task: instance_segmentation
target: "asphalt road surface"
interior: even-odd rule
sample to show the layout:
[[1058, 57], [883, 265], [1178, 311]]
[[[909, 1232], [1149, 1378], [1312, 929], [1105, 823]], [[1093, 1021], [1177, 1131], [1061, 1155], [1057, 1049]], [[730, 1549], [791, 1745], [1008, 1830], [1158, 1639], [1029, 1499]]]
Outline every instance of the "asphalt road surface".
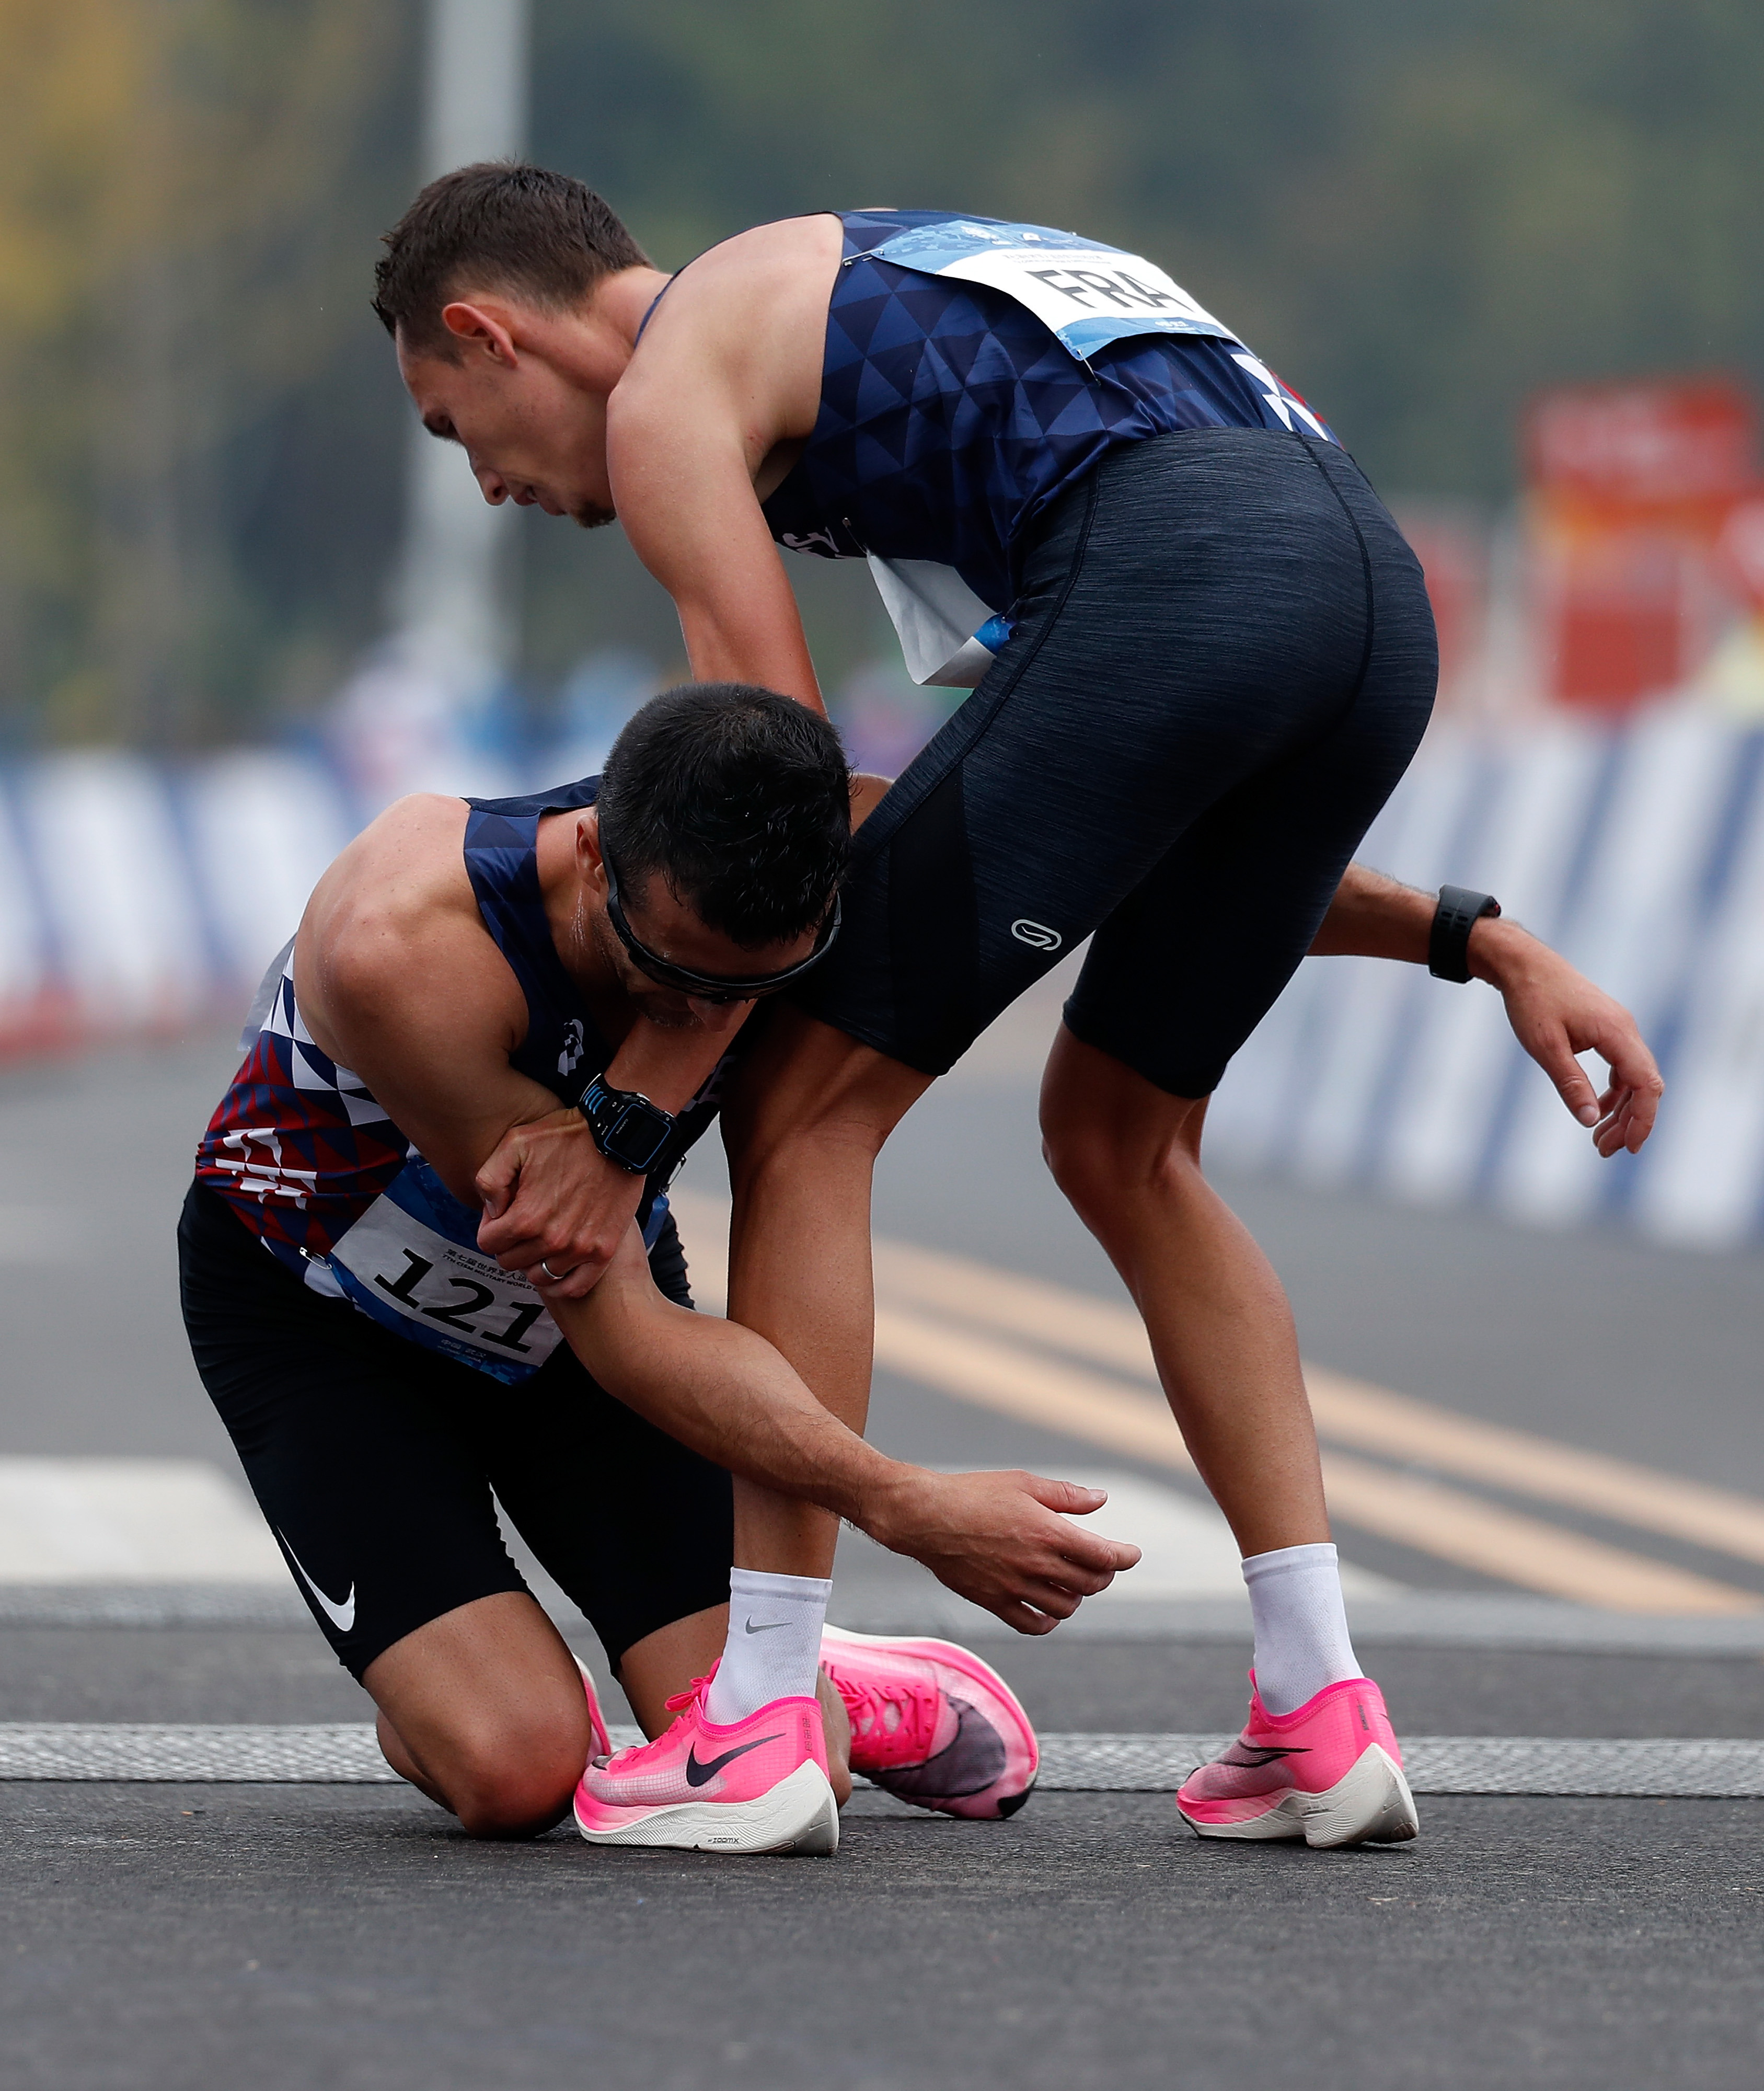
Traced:
[[[1758, 2080], [1764, 1801], [1492, 1798], [1427, 1799], [1415, 1846], [1344, 1855], [1198, 1843], [1160, 1795], [1044, 1794], [1008, 1825], [957, 1825], [860, 1794], [833, 1861], [751, 1861], [592, 1851], [562, 1832], [528, 1847], [474, 1847], [435, 1808], [398, 1788], [0, 1783], [0, 2083], [26, 2088], [532, 2086], [1217, 2086], [1298, 2079], [1320, 2087], [1752, 2087]], [[1764, 1495], [1764, 1417], [1758, 1397], [1764, 1258], [1676, 1256], [1615, 1237], [1560, 1239], [1258, 1183], [1227, 1186], [1282, 1270], [1311, 1359], [1467, 1417], [1732, 1491]], [[231, 1064], [226, 1041], [209, 1040], [11, 1072], [0, 1080], [0, 1455], [189, 1456], [235, 1471], [183, 1353], [172, 1288], [171, 1227], [193, 1140]], [[0, 1627], [0, 1721], [332, 1721], [364, 1718], [363, 1697], [307, 1630], [16, 1626]], [[878, 1231], [1109, 1300], [1119, 1289], [1039, 1169], [1027, 1054], [1007, 1040], [912, 1115], [883, 1166]], [[1764, 1735], [1764, 1668], [1757, 1656], [1383, 1647], [1374, 1666], [1409, 1732], [1577, 1735]], [[1245, 1643], [1095, 1636], [991, 1647], [1046, 1728], [1105, 1731], [1228, 1728], [1240, 1717]], [[882, 1376], [874, 1432], [890, 1449], [927, 1461], [1096, 1468], [1096, 1443], [902, 1377]], [[1470, 1592], [1517, 1587], [1415, 1546], [1345, 1526], [1344, 1556], [1405, 1589]], [[1555, 1525], [1762, 1593], [1764, 1564], [1555, 1504]], [[1108, 1462], [1191, 1497], [1181, 1473], [1113, 1453]]]
[[1161, 1796], [1054, 1795], [1004, 1826], [860, 1814], [833, 1861], [763, 1862], [587, 1850], [562, 1836], [523, 1847], [471, 1846], [428, 1812], [385, 1791], [146, 1787], [61, 1792], [19, 1786], [4, 1790], [11, 2082], [22, 2085], [555, 2087], [854, 2086], [1236, 2087], [1251, 2081], [1387, 2088], [1713, 2085], [1750, 2091], [1758, 2077], [1754, 1803], [1436, 1802], [1414, 1847], [1332, 1856], [1177, 1839]]

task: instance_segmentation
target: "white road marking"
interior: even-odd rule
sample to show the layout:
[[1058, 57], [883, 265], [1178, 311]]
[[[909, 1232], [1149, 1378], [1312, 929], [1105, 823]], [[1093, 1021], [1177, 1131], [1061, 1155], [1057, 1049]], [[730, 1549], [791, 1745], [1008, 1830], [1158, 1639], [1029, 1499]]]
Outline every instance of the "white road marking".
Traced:
[[[1072, 1467], [1062, 1463], [1058, 1479], [1106, 1491], [1108, 1500], [1103, 1508], [1077, 1520], [1108, 1537], [1138, 1546], [1142, 1555], [1139, 1563], [1088, 1604], [1102, 1606], [1121, 1598], [1171, 1600], [1226, 1597], [1246, 1600], [1238, 1548], [1222, 1515], [1209, 1499], [1190, 1495], [1126, 1471]], [[1405, 1593], [1403, 1586], [1383, 1576], [1344, 1564], [1341, 1580], [1346, 1596], [1358, 1600], [1390, 1598]]]
[[286, 1565], [252, 1503], [216, 1468], [203, 1461], [154, 1459], [0, 1456], [0, 1584], [285, 1582]]

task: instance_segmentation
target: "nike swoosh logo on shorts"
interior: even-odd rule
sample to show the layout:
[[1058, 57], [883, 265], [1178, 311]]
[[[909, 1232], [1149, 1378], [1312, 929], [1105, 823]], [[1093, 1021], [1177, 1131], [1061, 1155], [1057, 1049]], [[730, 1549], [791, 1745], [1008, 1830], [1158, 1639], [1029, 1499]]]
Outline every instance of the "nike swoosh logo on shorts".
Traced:
[[295, 1568], [316, 1602], [340, 1632], [346, 1633], [352, 1630], [355, 1615], [355, 1589], [353, 1580], [346, 1597], [340, 1604], [332, 1602], [318, 1587], [300, 1563], [283, 1534], [278, 1532], [277, 1535]]
[[695, 1744], [690, 1750], [686, 1770], [686, 1781], [693, 1787], [702, 1786], [734, 1760], [769, 1742], [781, 1740], [781, 1736], [775, 1735], [759, 1739], [734, 1748], [705, 1764], [697, 1760]]
[[789, 1622], [772, 1622], [756, 1624], [750, 1619], [746, 1622], [744, 1631], [749, 1636], [762, 1632], [778, 1629], [788, 1625]]

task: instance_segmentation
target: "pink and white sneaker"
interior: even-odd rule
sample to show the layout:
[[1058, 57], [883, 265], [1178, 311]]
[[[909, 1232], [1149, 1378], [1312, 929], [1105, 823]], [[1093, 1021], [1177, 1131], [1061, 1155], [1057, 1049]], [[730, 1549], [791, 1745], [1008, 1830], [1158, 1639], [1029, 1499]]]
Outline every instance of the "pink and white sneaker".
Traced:
[[821, 1709], [815, 1697], [781, 1699], [734, 1726], [715, 1727], [704, 1718], [707, 1678], [666, 1702], [679, 1716], [659, 1739], [590, 1761], [577, 1790], [574, 1814], [582, 1836], [590, 1843], [746, 1853], [833, 1854], [838, 1847], [838, 1811], [828, 1777]]
[[1184, 1820], [1202, 1836], [1237, 1839], [1303, 1839], [1314, 1847], [1334, 1847], [1365, 1842], [1392, 1843], [1413, 1839], [1418, 1832], [1418, 1817], [1402, 1767], [1401, 1754], [1378, 1685], [1363, 1676], [1334, 1683], [1289, 1715], [1267, 1714], [1258, 1697], [1253, 1671], [1250, 1718], [1238, 1740], [1224, 1755], [1193, 1772], [1177, 1792], [1177, 1806]]
[[908, 1802], [971, 1819], [1008, 1817], [1025, 1804], [1038, 1774], [1039, 1749], [1034, 1730], [1018, 1700], [1000, 1677], [970, 1652], [937, 1639], [885, 1639], [828, 1627], [824, 1629], [820, 1664], [840, 1693], [851, 1724], [851, 1770]]

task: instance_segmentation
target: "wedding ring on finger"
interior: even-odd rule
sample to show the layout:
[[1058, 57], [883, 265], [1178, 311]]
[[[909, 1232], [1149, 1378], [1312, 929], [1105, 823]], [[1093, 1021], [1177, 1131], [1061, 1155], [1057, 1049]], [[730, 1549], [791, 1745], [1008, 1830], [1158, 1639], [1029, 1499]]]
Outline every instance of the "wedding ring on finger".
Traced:
[[552, 1270], [548, 1260], [541, 1258], [539, 1267], [544, 1275], [553, 1283], [559, 1283], [570, 1275], [570, 1270], [561, 1274]]

